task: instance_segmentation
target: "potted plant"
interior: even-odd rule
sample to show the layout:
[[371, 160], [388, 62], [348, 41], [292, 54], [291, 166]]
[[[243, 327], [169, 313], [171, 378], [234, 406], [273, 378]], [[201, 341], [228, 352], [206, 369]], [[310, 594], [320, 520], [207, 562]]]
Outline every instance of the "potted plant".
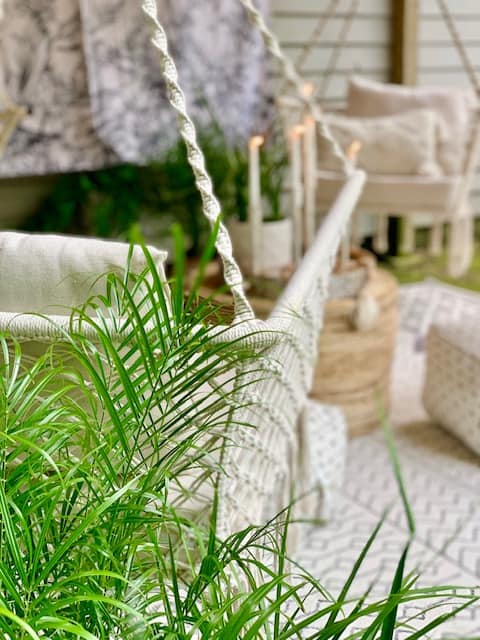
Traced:
[[[259, 527], [250, 526], [221, 540], [215, 536], [216, 498], [211, 501], [212, 516], [195, 522], [178, 509], [172, 495], [183, 474], [207, 469], [218, 445], [219, 430], [231, 423], [231, 412], [219, 411], [218, 388], [207, 386], [214, 375], [226, 379], [242, 360], [256, 357], [233, 340], [220, 348], [205, 321], [205, 307], [183, 297], [183, 261], [177, 252], [177, 268], [169, 300], [153, 268], [134, 284], [136, 294], [146, 285], [146, 298], [131, 295], [122, 278], [109, 275], [107, 293], [88, 308], [75, 314], [93, 330], [93, 340], [73, 331], [64, 346], [54, 346], [36, 361], [23, 361], [20, 347], [7, 336], [1, 336], [0, 401], [2, 408], [0, 510], [0, 627], [3, 638], [23, 640], [39, 638], [149, 640], [165, 638], [190, 640], [320, 638], [359, 638], [350, 629], [353, 624], [364, 628], [364, 638], [393, 639], [400, 604], [416, 604], [417, 617], [450, 598], [453, 610], [449, 614], [433, 612], [432, 620], [409, 638], [422, 638], [458, 611], [479, 602], [469, 589], [416, 587], [417, 576], [405, 573], [405, 559], [414, 534], [413, 517], [405, 502], [410, 528], [409, 541], [394, 573], [390, 593], [376, 601], [370, 596], [352, 597], [351, 587], [382, 526], [383, 519], [372, 533], [339, 595], [329, 595], [316, 578], [296, 564], [291, 571], [286, 555], [289, 509], [278, 519]], [[120, 306], [126, 314], [120, 343], [112, 340], [105, 328]], [[172, 303], [172, 314], [163, 322], [157, 310]], [[188, 402], [194, 388], [203, 392], [197, 402]], [[316, 603], [315, 610], [308, 613], [307, 600]], [[311, 624], [319, 628], [312, 636]]]
[[293, 227], [291, 217], [285, 217], [284, 186], [287, 173], [288, 159], [284, 143], [273, 135], [264, 145], [261, 137], [252, 138], [249, 145], [249, 153], [240, 148], [236, 149], [232, 155], [233, 184], [236, 192], [231, 201], [235, 203], [234, 214], [228, 217], [228, 224], [234, 248], [234, 254], [244, 273], [252, 276], [275, 279], [283, 279], [290, 274], [293, 261]]

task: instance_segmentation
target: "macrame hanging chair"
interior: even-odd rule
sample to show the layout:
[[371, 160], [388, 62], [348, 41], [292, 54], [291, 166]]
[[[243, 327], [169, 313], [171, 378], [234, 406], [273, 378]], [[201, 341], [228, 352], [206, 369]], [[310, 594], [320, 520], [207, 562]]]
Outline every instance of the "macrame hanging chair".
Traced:
[[[463, 156], [455, 170], [438, 175], [411, 174], [407, 175], [367, 173], [367, 181], [358, 208], [377, 217], [376, 249], [381, 253], [388, 249], [387, 228], [388, 215], [393, 214], [405, 217], [404, 244], [405, 250], [414, 250], [413, 229], [413, 216], [426, 213], [431, 216], [430, 252], [437, 255], [441, 252], [444, 222], [451, 223], [448, 246], [448, 269], [451, 276], [459, 277], [469, 269], [473, 255], [473, 212], [469, 197], [480, 156], [480, 78], [461, 37], [446, 0], [437, 0], [439, 10], [473, 88], [473, 95], [465, 90], [463, 97], [468, 113], [468, 123], [462, 132]], [[317, 206], [326, 207], [344, 180], [342, 173], [319, 164], [316, 174], [305, 186], [306, 217], [312, 216]], [[324, 100], [341, 55], [348, 41], [352, 26], [360, 6], [359, 0], [352, 0], [346, 13], [339, 37], [331, 51], [326, 70], [318, 87], [311, 89], [313, 97], [320, 105]], [[341, 0], [332, 0], [315, 27], [309, 40], [301, 52], [296, 62], [298, 70], [302, 68], [316, 44], [321, 38], [329, 21], [336, 15]], [[298, 95], [281, 98], [282, 109], [298, 110], [300, 103]], [[414, 104], [420, 95], [426, 96], [427, 87], [418, 89], [409, 87]], [[362, 117], [388, 115], [377, 112], [369, 114], [366, 108], [361, 113]], [[459, 96], [459, 90], [440, 87], [444, 91]], [[450, 127], [452, 123], [443, 119], [442, 126]], [[399, 107], [388, 113], [400, 113], [403, 108]], [[419, 107], [405, 105], [405, 110]], [[386, 89], [393, 89], [393, 85], [384, 85]], [[435, 105], [427, 106], [435, 112]]]
[[[340, 243], [364, 184], [364, 173], [349, 166], [313, 103], [305, 102], [318, 120], [319, 134], [344, 166], [344, 182], [311, 246], [267, 321], [257, 320], [246, 296], [241, 272], [232, 254], [232, 245], [226, 227], [220, 223], [216, 240], [216, 249], [222, 263], [225, 282], [232, 294], [234, 307], [234, 320], [230, 327], [212, 327], [213, 340], [235, 340], [259, 351], [260, 359], [253, 364], [255, 371], [242, 371], [242, 380], [258, 380], [258, 366], [266, 371], [253, 391], [243, 391], [240, 401], [244, 413], [236, 421], [237, 426], [233, 427], [228, 439], [230, 444], [225, 449], [222, 466], [227, 472], [219, 477], [217, 532], [220, 537], [254, 523], [262, 523], [283, 509], [290, 501], [292, 487], [298, 477], [299, 424], [308, 419], [309, 407], [307, 397], [311, 388], [324, 305], [327, 298], [329, 280]], [[176, 66], [169, 52], [166, 34], [160, 22], [155, 0], [143, 0], [143, 9], [153, 22], [154, 32], [152, 41], [158, 52], [170, 104], [176, 113], [179, 127], [203, 203], [203, 214], [212, 226], [217, 224], [221, 211], [205, 166], [204, 156], [198, 144], [195, 127], [188, 113], [185, 98], [179, 83]], [[62, 339], [72, 326], [69, 315], [44, 316], [10, 310], [0, 312], [0, 331], [23, 342], [44, 343]], [[239, 0], [260, 30], [268, 48], [281, 63], [286, 77], [300, 88], [301, 80], [281, 52], [277, 41], [250, 0]], [[28, 273], [23, 273], [22, 256], [13, 251], [16, 272], [22, 272], [24, 283], [28, 280]], [[89, 333], [89, 326], [75, 328]]]

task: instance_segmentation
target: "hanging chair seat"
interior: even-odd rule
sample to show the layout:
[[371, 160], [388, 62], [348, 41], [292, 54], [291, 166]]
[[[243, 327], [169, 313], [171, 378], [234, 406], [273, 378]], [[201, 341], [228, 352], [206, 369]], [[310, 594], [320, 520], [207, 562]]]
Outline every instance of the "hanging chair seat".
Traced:
[[[350, 81], [345, 109], [323, 117], [343, 151], [345, 141], [338, 138], [338, 120], [352, 119], [351, 134], [347, 140], [349, 157], [354, 156], [352, 144], [364, 151], [358, 165], [368, 172], [368, 180], [358, 207], [378, 216], [374, 245], [379, 254], [388, 251], [388, 217], [390, 213], [407, 216], [403, 228], [402, 251], [409, 253], [415, 250], [415, 220], [410, 218], [418, 212], [432, 214], [432, 224], [428, 250], [433, 257], [442, 255], [443, 235], [442, 225], [447, 222], [451, 224], [447, 247], [449, 276], [456, 277], [464, 275], [470, 267], [474, 252], [474, 208], [470, 197], [480, 158], [480, 77], [474, 61], [463, 40], [447, 0], [436, 0], [439, 12], [473, 89], [469, 91], [456, 87], [422, 87], [380, 83], [355, 77]], [[345, 6], [337, 0], [333, 0], [322, 15], [297, 59], [297, 69], [301, 69], [320, 40], [332, 18], [343, 19], [320, 84], [317, 88], [311, 83], [299, 85], [299, 77], [291, 65], [286, 65], [288, 81], [297, 89], [296, 97], [278, 100], [287, 129], [295, 118], [301, 118], [305, 105], [325, 98], [329, 84], [348, 45], [351, 27], [361, 5], [360, 0], [351, 0]], [[318, 159], [321, 173], [307, 169], [304, 179], [304, 206], [306, 219], [314, 219], [316, 206], [329, 200], [343, 181], [327, 170], [337, 167], [322, 149], [316, 149], [316, 140], [308, 141], [307, 157]], [[406, 122], [413, 112], [421, 110], [431, 121], [429, 126]], [[373, 123], [373, 119], [392, 118], [396, 119], [397, 129], [388, 134], [386, 121]], [[396, 145], [401, 129], [406, 129], [408, 145]], [[426, 160], [418, 163], [418, 170], [412, 169], [411, 157]], [[380, 168], [367, 166], [376, 153]], [[355, 134], [362, 129], [361, 119], [366, 127], [365, 139]], [[432, 115], [437, 116], [432, 138]], [[412, 157], [411, 151], [416, 149], [418, 153]], [[337, 12], [342, 4], [342, 16]], [[370, 157], [365, 164], [365, 155]]]
[[[230, 342], [259, 354], [252, 362], [230, 363], [235, 373], [230, 387], [224, 380], [212, 380], [208, 388], [219, 392], [211, 418], [215, 425], [217, 409], [222, 416], [236, 414], [225, 433], [216, 485], [218, 494], [217, 535], [222, 538], [253, 524], [265, 524], [265, 513], [273, 517], [290, 503], [299, 473], [299, 424], [312, 418], [308, 399], [317, 358], [318, 337], [322, 327], [323, 309], [328, 296], [330, 276], [340, 244], [356, 206], [365, 180], [365, 172], [353, 170], [345, 161], [344, 173], [348, 176], [329, 207], [329, 212], [271, 314], [265, 322], [257, 319], [246, 296], [241, 272], [232, 254], [232, 243], [225, 226], [219, 222], [221, 207], [214, 195], [212, 185], [179, 82], [175, 64], [169, 52], [167, 37], [159, 19], [155, 0], [144, 0], [143, 9], [153, 22], [153, 44], [158, 51], [170, 103], [178, 118], [179, 128], [203, 203], [203, 215], [216, 230], [215, 247], [222, 262], [225, 283], [233, 297], [234, 319], [229, 327], [215, 325], [210, 328], [213, 343]], [[60, 313], [66, 307], [81, 304], [95, 279], [96, 274], [118, 272], [127, 247], [115, 244], [96, 245], [90, 241], [36, 238], [14, 235], [3, 236], [11, 251], [0, 251], [4, 266], [0, 300], [0, 332], [17, 339], [26, 348], [33, 343], [36, 351], [52, 341], [64, 341], [71, 331], [90, 339], [91, 322], [70, 322], [69, 315], [39, 316], [33, 312]], [[109, 312], [105, 319], [101, 316], [101, 329], [116, 343], [134, 353], [135, 336], [130, 344], [124, 334], [124, 315]], [[175, 321], [168, 302], [161, 305], [147, 297], [147, 318], [151, 318], [152, 308], [156, 309], [155, 322]], [[163, 265], [165, 253], [156, 252], [154, 268], [148, 272], [161, 287], [165, 279]], [[319, 130], [340, 161], [343, 157], [327, 128], [320, 121]], [[187, 509], [209, 511], [188, 498], [201, 498], [196, 484], [191, 496], [187, 494]], [[141, 315], [139, 328], [133, 332], [148, 336], [149, 331], [157, 333]], [[111, 375], [116, 394], [129, 375]], [[262, 21], [262, 32], [269, 47], [278, 55], [278, 50]], [[143, 273], [142, 255], [134, 252], [129, 261]], [[117, 370], [118, 359], [114, 358], [105, 365], [106, 375]], [[188, 389], [188, 396], [197, 408], [195, 393], [205, 395], [204, 390]], [[173, 374], [181, 379], [183, 362], [175, 364], [172, 359], [170, 367], [180, 367]], [[250, 14], [255, 11], [250, 2], [240, 0]], [[147, 377], [142, 372], [135, 382], [141, 384]], [[135, 289], [131, 297], [137, 301]]]
[[[435, 177], [402, 175], [398, 176], [374, 174], [369, 174], [364, 190], [359, 203], [359, 207], [373, 213], [396, 213], [423, 212], [448, 217], [457, 199], [457, 195], [463, 181], [462, 176], [447, 176]], [[345, 181], [345, 176], [334, 171], [324, 170], [318, 170], [318, 201], [323, 209], [331, 203]]]

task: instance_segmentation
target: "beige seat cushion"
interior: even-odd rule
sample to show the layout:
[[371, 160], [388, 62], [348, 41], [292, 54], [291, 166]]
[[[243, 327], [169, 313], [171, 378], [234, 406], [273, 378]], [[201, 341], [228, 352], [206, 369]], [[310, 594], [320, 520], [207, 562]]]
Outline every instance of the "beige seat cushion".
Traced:
[[444, 172], [449, 175], [459, 174], [463, 172], [464, 164], [472, 120], [472, 112], [476, 105], [476, 101], [472, 92], [460, 89], [439, 87], [409, 87], [375, 82], [361, 78], [353, 78], [349, 83], [347, 114], [356, 117], [367, 117], [386, 116], [414, 109], [429, 109], [437, 112], [442, 124], [437, 159]]
[[[62, 315], [69, 315], [71, 308], [84, 304], [91, 296], [105, 291], [105, 281], [98, 278], [107, 273], [115, 273], [121, 275], [124, 271], [128, 260], [129, 244], [68, 236], [0, 232], [0, 312], [23, 313], [29, 312]], [[146, 268], [146, 260], [142, 249], [138, 246], [134, 248], [130, 266], [132, 273], [139, 274]], [[164, 265], [167, 256], [166, 252], [150, 247], [150, 252], [155, 262], [161, 278], [165, 280]]]
[[[460, 178], [453, 176], [443, 176], [437, 178], [418, 176], [390, 176], [370, 174], [358, 206], [373, 213], [381, 213], [392, 212], [393, 207], [397, 213], [419, 212], [436, 213], [448, 216], [451, 212], [460, 183]], [[345, 178], [337, 172], [322, 170], [318, 171], [318, 195], [319, 201], [324, 207], [332, 202], [345, 182]]]
[[[443, 172], [437, 163], [436, 158], [439, 133], [439, 121], [436, 112], [428, 109], [416, 109], [393, 115], [367, 118], [333, 114], [328, 114], [326, 120], [339, 144], [346, 153], [353, 141], [361, 142], [361, 148], [357, 158], [357, 165], [368, 173], [381, 174], [438, 176]], [[327, 151], [322, 153], [324, 145], [319, 141], [319, 164], [320, 168], [335, 169], [336, 165]]]

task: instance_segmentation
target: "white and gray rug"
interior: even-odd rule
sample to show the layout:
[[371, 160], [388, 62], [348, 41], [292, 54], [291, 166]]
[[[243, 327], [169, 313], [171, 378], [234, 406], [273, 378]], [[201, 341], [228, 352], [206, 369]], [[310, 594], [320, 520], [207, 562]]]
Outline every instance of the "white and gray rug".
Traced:
[[[423, 346], [424, 338], [433, 319], [445, 321], [473, 316], [480, 322], [480, 296], [432, 280], [421, 284], [403, 287], [401, 293], [401, 326], [393, 372], [391, 420], [406, 485], [417, 527], [417, 537], [411, 549], [408, 569], [421, 569], [421, 586], [458, 585], [474, 589], [480, 587], [480, 459], [439, 427], [430, 422], [421, 404], [424, 360]], [[398, 560], [408, 537], [408, 530], [383, 435], [381, 431], [353, 440], [349, 447], [346, 481], [332, 520], [326, 527], [312, 529], [308, 535], [299, 560], [333, 593], [339, 592], [369, 536], [387, 507], [393, 506], [369, 557], [360, 572], [352, 594], [362, 595], [373, 582], [372, 596], [382, 597], [388, 594]], [[459, 616], [431, 634], [432, 638], [480, 639], [480, 606], [463, 611]], [[401, 608], [400, 618], [405, 620], [418, 615], [419, 607], [412, 605]], [[412, 628], [422, 628], [430, 617], [422, 616], [410, 622]], [[397, 632], [397, 639], [408, 638], [412, 631], [406, 627]]]

